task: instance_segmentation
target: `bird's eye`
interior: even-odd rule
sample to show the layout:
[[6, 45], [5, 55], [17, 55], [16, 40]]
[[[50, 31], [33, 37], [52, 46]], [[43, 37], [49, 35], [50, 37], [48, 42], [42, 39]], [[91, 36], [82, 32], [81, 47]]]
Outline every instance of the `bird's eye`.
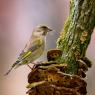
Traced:
[[43, 26], [40, 28], [47, 29], [47, 27], [45, 26]]

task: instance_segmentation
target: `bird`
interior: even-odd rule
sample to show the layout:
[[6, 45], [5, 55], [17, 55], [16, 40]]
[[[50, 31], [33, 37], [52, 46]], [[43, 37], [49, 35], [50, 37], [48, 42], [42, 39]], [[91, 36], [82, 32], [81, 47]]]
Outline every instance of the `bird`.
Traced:
[[20, 67], [18, 66], [26, 65], [31, 68], [29, 65], [29, 63], [32, 63], [37, 59], [44, 53], [46, 41], [46, 36], [48, 33], [49, 32], [53, 30], [48, 27], [43, 25], [39, 25], [41, 26], [37, 26], [37, 27], [33, 29], [32, 34], [30, 38], [26, 44], [24, 48], [18, 57], [17, 60], [11, 67], [5, 75], [7, 75], [14, 69]]

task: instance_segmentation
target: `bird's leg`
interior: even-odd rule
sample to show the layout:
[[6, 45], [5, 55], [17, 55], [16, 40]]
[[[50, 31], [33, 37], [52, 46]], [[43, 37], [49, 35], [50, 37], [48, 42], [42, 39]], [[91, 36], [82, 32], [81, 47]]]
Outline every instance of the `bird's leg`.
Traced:
[[27, 65], [32, 71], [35, 66], [37, 64], [33, 62], [30, 64], [33, 64], [33, 67], [31, 67], [28, 63]]
[[32, 70], [34, 69], [30, 66], [29, 65], [28, 63], [27, 66]]

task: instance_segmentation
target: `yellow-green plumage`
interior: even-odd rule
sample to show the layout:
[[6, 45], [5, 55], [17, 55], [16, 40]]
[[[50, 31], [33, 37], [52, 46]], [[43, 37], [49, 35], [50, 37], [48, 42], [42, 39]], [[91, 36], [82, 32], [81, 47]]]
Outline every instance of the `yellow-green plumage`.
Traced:
[[10, 71], [14, 68], [16, 68], [22, 65], [25, 65], [31, 63], [41, 56], [43, 54], [45, 46], [45, 42], [46, 34], [50, 31], [52, 30], [45, 26], [41, 26], [39, 27], [33, 31], [32, 35], [26, 45], [24, 49], [19, 56], [17, 60], [12, 66], [10, 70], [5, 74], [8, 75]]

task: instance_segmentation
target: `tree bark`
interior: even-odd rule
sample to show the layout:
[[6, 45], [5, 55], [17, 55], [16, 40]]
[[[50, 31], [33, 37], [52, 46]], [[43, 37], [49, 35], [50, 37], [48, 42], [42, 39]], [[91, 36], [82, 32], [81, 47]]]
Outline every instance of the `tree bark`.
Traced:
[[64, 30], [61, 33], [59, 38], [58, 39], [57, 43], [57, 47], [63, 51], [63, 54], [61, 60], [62, 61], [67, 64], [68, 64], [68, 68], [66, 72], [67, 73], [72, 74], [76, 74], [77, 72], [78, 67], [77, 60], [81, 59], [81, 58], [85, 57], [85, 53], [89, 44], [89, 43], [91, 39], [91, 35], [93, 31], [95, 24], [95, 0], [71, 0], [70, 3], [70, 14], [68, 19], [66, 23], [65, 24]]

